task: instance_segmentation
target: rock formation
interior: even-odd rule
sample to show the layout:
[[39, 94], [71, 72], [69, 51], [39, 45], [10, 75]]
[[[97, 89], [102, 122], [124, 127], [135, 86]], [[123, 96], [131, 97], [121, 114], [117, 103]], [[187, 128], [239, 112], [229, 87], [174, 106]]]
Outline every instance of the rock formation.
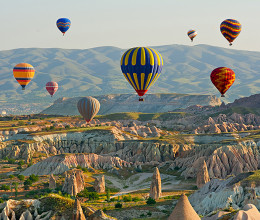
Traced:
[[66, 178], [65, 176], [65, 181], [62, 188], [62, 191], [69, 194], [73, 196], [75, 196], [84, 189], [84, 179], [83, 172], [82, 170], [74, 169], [73, 170], [67, 171], [65, 172]]
[[259, 210], [260, 206], [260, 201], [259, 197], [260, 193], [260, 186], [251, 186], [247, 183], [242, 181], [253, 173], [242, 173], [234, 177], [230, 177], [224, 180], [217, 179], [213, 179], [189, 197], [190, 201], [197, 213], [205, 216], [213, 211], [218, 210], [229, 208], [232, 206], [235, 209], [240, 209], [249, 202], [254, 204]]
[[19, 220], [33, 220], [33, 216], [32, 215], [29, 211], [30, 210], [25, 210], [27, 211], [23, 212]]
[[197, 172], [197, 179], [196, 183], [198, 188], [200, 188], [206, 183], [210, 181], [209, 175], [208, 173], [207, 166], [205, 162], [205, 160], [203, 160], [202, 164], [201, 162], [201, 167]]
[[95, 212], [95, 213], [88, 217], [88, 220], [113, 220], [115, 219], [107, 216], [107, 214], [106, 216], [102, 210], [99, 210]]
[[0, 215], [0, 219], [3, 220], [16, 220], [15, 216], [15, 212], [12, 210], [7, 206], [2, 210], [2, 211]]
[[76, 199], [74, 205], [72, 220], [86, 220], [85, 216], [84, 215], [83, 211], [81, 207], [80, 202], [78, 199]]
[[260, 218], [260, 213], [256, 207], [252, 204], [248, 204], [244, 206], [243, 210], [238, 211], [238, 213], [234, 216], [233, 220], [259, 220]]
[[55, 189], [56, 187], [56, 181], [53, 174], [52, 173], [49, 177], [49, 188], [51, 189]]
[[153, 175], [151, 184], [149, 197], [150, 197], [156, 200], [160, 198], [161, 196], [161, 179], [159, 169], [156, 167], [154, 172]]
[[168, 220], [200, 220], [200, 218], [191, 205], [189, 201], [187, 196], [184, 194], [182, 194], [175, 207], [173, 211], [169, 217]]
[[105, 178], [103, 174], [101, 177], [96, 177], [95, 181], [93, 186], [96, 192], [100, 193], [104, 193], [105, 191]]

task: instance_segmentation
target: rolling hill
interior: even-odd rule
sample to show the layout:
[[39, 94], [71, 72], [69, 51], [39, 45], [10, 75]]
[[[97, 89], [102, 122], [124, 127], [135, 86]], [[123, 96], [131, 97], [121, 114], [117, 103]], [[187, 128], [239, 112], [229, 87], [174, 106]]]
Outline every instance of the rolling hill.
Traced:
[[[51, 104], [53, 99], [50, 97], [45, 89], [46, 82], [53, 80], [59, 82], [59, 89], [54, 98], [55, 99], [63, 97], [75, 97], [91, 95], [96, 95], [134, 93], [133, 89], [127, 83], [121, 72], [120, 65], [121, 54], [126, 50], [114, 47], [99, 47], [95, 48], [82, 50], [58, 49], [52, 48], [48, 49], [34, 48], [0, 51], [0, 110], [12, 106], [24, 112], [37, 112], [47, 107]], [[168, 45], [155, 47], [162, 55], [164, 59], [164, 68], [162, 73], [156, 84], [150, 89], [149, 93], [174, 93], [197, 94], [209, 94], [219, 96], [218, 92], [211, 83], [209, 76], [213, 69], [220, 66], [226, 66], [233, 69], [236, 74], [236, 80], [234, 84], [228, 92], [225, 101], [232, 101], [241, 97], [247, 96], [260, 92], [260, 52], [243, 51], [210, 46], [206, 45], [187, 46], [179, 45]], [[33, 65], [36, 70], [35, 78], [27, 87], [25, 91], [21, 91], [20, 87], [12, 75], [12, 69], [16, 64], [21, 62], [27, 62]]]

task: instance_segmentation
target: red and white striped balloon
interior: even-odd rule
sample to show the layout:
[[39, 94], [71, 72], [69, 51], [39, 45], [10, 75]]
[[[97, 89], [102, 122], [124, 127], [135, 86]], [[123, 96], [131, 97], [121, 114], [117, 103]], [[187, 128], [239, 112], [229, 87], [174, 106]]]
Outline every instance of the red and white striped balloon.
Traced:
[[51, 81], [50, 83], [49, 81], [46, 85], [46, 89], [49, 93], [51, 96], [52, 97], [58, 89], [58, 83]]

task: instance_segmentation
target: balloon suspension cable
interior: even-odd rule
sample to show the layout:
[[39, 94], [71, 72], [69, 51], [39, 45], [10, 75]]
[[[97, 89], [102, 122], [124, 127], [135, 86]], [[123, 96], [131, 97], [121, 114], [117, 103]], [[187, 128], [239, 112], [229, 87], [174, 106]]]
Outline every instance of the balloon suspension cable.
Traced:
[[65, 34], [66, 33], [63, 33], [63, 37]]
[[222, 93], [221, 97], [225, 97], [224, 93], [223, 95]]
[[25, 90], [25, 87], [22, 87], [22, 90]]
[[193, 38], [192, 37], [191, 42], [193, 42]]
[[139, 101], [144, 101], [144, 99], [143, 98], [139, 98]]

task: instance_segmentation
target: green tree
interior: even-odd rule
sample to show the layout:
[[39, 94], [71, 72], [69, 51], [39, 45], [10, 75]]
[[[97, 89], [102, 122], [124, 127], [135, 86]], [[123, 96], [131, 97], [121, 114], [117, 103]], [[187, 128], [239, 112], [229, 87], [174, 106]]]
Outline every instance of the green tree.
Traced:
[[110, 189], [108, 189], [106, 193], [107, 201], [110, 201]]
[[6, 191], [10, 190], [10, 186], [5, 184], [3, 184], [0, 188], [1, 190], [5, 190]]
[[145, 202], [149, 205], [157, 204], [156, 203], [156, 201], [150, 197], [149, 197], [147, 201]]
[[18, 179], [22, 181], [25, 179], [24, 175], [18, 175]]

